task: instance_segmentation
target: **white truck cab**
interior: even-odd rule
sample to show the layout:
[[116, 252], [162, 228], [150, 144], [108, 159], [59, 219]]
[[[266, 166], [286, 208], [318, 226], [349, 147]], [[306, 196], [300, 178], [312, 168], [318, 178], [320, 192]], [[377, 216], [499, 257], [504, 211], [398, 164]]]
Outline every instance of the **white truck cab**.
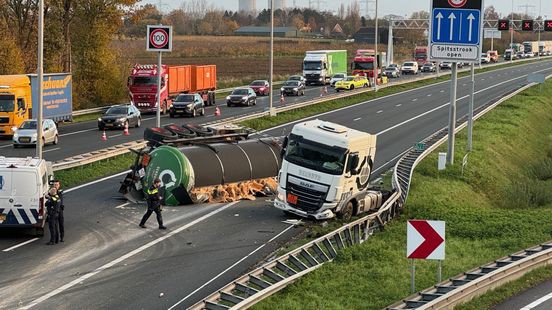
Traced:
[[381, 193], [368, 190], [368, 185], [376, 150], [376, 136], [329, 122], [318, 120], [312, 120], [295, 125], [284, 141], [282, 165], [278, 177], [278, 192], [274, 202], [275, 207], [289, 213], [320, 220], [329, 219], [339, 215], [347, 220], [351, 216], [375, 208], [377, 204], [381, 204]]
[[7, 228], [30, 228], [35, 235], [43, 235], [46, 216], [45, 202], [50, 182], [53, 178], [53, 174], [51, 164], [42, 159], [29, 157], [25, 158], [13, 158], [0, 156], [0, 229]]

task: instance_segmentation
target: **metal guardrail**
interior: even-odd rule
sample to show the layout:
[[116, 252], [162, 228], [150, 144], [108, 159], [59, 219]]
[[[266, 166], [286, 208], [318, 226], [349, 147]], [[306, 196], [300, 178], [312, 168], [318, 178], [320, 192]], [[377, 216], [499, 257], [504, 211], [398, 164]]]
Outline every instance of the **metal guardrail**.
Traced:
[[[60, 170], [79, 166], [79, 157], [83, 160], [80, 165], [91, 163], [129, 152], [131, 148], [139, 148], [146, 145], [138, 146], [133, 145], [127, 147], [125, 152], [120, 146], [114, 146], [118, 149], [113, 151], [112, 147], [68, 158], [54, 163], [54, 169]], [[344, 98], [373, 90], [371, 89], [359, 89], [351, 92], [345, 92], [342, 94], [331, 94], [306, 102], [288, 105], [276, 108], [276, 112], [279, 113], [312, 105], [331, 100]], [[243, 121], [269, 115], [269, 111], [262, 111], [244, 115], [239, 117], [227, 118], [217, 121], [209, 122], [202, 124], [203, 126], [214, 125], [220, 125], [230, 123]], [[383, 88], [429, 79], [437, 77], [435, 75], [429, 75], [414, 79], [381, 85], [378, 87]], [[74, 111], [72, 115], [81, 115], [94, 112], [91, 111], [102, 111], [107, 107], [100, 107], [93, 109]], [[498, 66], [505, 63], [488, 64], [486, 67]], [[516, 63], [533, 60], [534, 59], [527, 59], [525, 60], [518, 60]], [[128, 143], [138, 143], [142, 140], [140, 140]], [[549, 56], [541, 58], [552, 58]], [[459, 70], [465, 71], [470, 69]], [[451, 74], [447, 72], [443, 74]], [[80, 113], [86, 111], [88, 113]], [[70, 164], [62, 164], [64, 163], [72, 163]], [[127, 144], [127, 143], [121, 145], [123, 146]]]
[[537, 268], [544, 266], [552, 262], [552, 241], [517, 252], [480, 267], [476, 268], [440, 283], [437, 285], [410, 296], [403, 300], [387, 307], [388, 310], [411, 309], [450, 309], [459, 304], [464, 303], [488, 291], [508, 282], [518, 279], [526, 273]]
[[88, 114], [104, 112], [110, 106], [101, 106], [103, 107], [98, 107], [89, 109], [77, 110], [72, 112], [72, 116], [74, 117], [75, 116], [87, 115]]
[[[333, 260], [337, 255], [337, 251], [346, 247], [355, 245], [366, 241], [376, 228], [381, 228], [396, 215], [405, 203], [408, 195], [412, 173], [418, 163], [441, 145], [448, 139], [448, 128], [446, 127], [422, 141], [426, 146], [425, 150], [412, 149], [406, 152], [399, 160], [395, 166], [392, 179], [393, 194], [377, 212], [361, 218], [280, 257], [235, 280], [191, 307], [192, 310], [203, 309], [245, 309], [282, 289], [300, 277], [318, 268], [323, 264]], [[531, 83], [505, 96], [478, 108], [474, 113], [474, 120], [479, 118], [501, 103], [535, 84]], [[467, 126], [467, 115], [457, 121], [456, 133]], [[397, 309], [411, 309], [412, 303], [402, 308]], [[418, 298], [419, 294], [413, 297]], [[433, 309], [441, 309], [437, 307]]]

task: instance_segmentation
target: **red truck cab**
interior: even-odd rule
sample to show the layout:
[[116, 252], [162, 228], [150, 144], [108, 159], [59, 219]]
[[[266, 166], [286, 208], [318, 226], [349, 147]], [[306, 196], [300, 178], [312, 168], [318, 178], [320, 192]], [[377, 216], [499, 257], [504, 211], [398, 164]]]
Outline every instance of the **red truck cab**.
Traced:
[[420, 67], [424, 66], [422, 65], [429, 61], [428, 54], [428, 47], [424, 46], [418, 46], [415, 48], [414, 55], [413, 55], [416, 62], [418, 63], [419, 67]]
[[[357, 50], [351, 66], [352, 71], [352, 75], [363, 75], [369, 77], [373, 77], [374, 75], [375, 50], [371, 49], [361, 49]], [[381, 72], [381, 70], [378, 70], [378, 76]]]

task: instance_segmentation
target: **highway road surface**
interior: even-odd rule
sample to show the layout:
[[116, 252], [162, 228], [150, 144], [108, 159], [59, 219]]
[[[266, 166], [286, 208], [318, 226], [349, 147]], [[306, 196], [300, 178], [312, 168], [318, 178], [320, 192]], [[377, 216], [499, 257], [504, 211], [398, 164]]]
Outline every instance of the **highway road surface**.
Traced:
[[[0, 280], [0, 309], [99, 309], [183, 309], [191, 305], [266, 259], [277, 248], [299, 234], [305, 228], [292, 226], [284, 222], [287, 218], [279, 211], [271, 207], [270, 197], [227, 204], [209, 204], [166, 208], [163, 214], [168, 231], [158, 231], [153, 217], [149, 220], [147, 229], [138, 228], [138, 223], [146, 206], [126, 203], [117, 192], [122, 174], [72, 189], [65, 194], [66, 243], [50, 246], [45, 245], [47, 238], [37, 239], [14, 232], [2, 232], [0, 239], [0, 261], [3, 271]], [[320, 115], [321, 119], [329, 120], [378, 135], [378, 150], [375, 163], [376, 175], [380, 173], [416, 142], [447, 125], [450, 82], [444, 82], [365, 102]], [[526, 84], [527, 74], [537, 72], [552, 74], [552, 60], [483, 73], [476, 76], [476, 107], [500, 97]], [[469, 78], [461, 78], [458, 87], [458, 118], [467, 113]], [[98, 147], [81, 141], [77, 133], [62, 138], [75, 141], [81, 149]], [[288, 131], [291, 125], [284, 125], [260, 134], [279, 136]], [[457, 156], [462, 156], [463, 150], [457, 150]]]
[[552, 279], [547, 281], [510, 298], [504, 302], [498, 305], [493, 308], [495, 310], [508, 310], [512, 309], [529, 310], [548, 310], [552, 309]]

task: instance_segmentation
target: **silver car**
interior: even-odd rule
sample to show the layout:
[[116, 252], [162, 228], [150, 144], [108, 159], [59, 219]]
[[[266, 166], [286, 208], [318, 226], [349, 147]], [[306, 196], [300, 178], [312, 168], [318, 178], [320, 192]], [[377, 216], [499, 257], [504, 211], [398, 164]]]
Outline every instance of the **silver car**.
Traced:
[[[20, 124], [19, 128], [14, 128], [14, 134], [12, 139], [14, 147], [36, 145], [37, 141], [37, 119], [30, 119], [32, 120], [27, 120]], [[53, 120], [49, 119], [42, 120], [43, 137], [42, 138], [42, 145], [49, 143], [58, 144], [59, 138], [57, 127]]]

